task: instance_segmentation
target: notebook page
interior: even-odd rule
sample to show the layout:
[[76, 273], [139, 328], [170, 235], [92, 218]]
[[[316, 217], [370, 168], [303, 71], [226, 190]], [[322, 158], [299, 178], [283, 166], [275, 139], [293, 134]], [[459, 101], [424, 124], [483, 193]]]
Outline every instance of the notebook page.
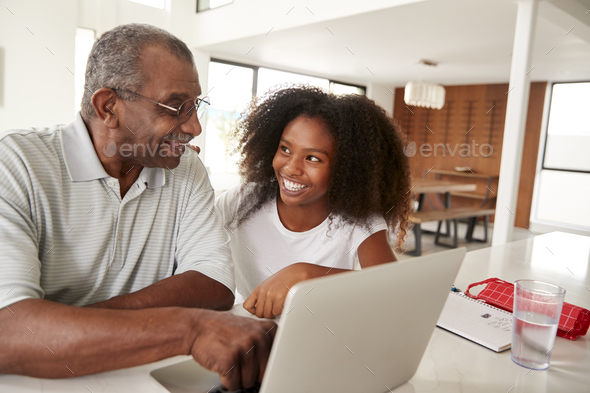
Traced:
[[477, 301], [459, 293], [454, 292], [450, 292], [446, 303], [436, 325], [495, 351], [500, 352], [510, 348], [512, 336], [512, 328], [513, 318], [512, 314], [489, 305]]

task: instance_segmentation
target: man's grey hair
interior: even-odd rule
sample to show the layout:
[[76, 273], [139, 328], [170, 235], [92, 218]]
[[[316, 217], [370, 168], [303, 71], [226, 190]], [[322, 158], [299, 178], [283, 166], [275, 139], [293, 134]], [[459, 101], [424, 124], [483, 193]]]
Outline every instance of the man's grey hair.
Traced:
[[[163, 46], [173, 55], [194, 65], [193, 55], [185, 43], [165, 30], [146, 24], [128, 24], [116, 27], [104, 33], [94, 44], [89, 55], [85, 75], [85, 81], [84, 92], [81, 104], [81, 114], [86, 119], [92, 119], [96, 114], [91, 102], [91, 98], [95, 91], [101, 88], [122, 89], [138, 93], [146, 79], [141, 70], [142, 51], [146, 46], [157, 45]], [[134, 100], [138, 97], [118, 90], [117, 95], [124, 100]]]

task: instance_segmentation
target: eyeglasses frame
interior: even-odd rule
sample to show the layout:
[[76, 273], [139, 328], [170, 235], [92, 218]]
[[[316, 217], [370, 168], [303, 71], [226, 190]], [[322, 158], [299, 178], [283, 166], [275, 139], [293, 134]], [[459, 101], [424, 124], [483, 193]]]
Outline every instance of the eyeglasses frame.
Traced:
[[[210, 97], [206, 96], [202, 98], [197, 97], [194, 101], [191, 99], [186, 100], [180, 104], [179, 108], [175, 108], [161, 103], [150, 99], [132, 91], [125, 89], [112, 88], [112, 90], [117, 91], [121, 91], [126, 92], [153, 103], [159, 106], [177, 113], [176, 114], [177, 120], [180, 124], [179, 117], [181, 113], [180, 111], [183, 105], [187, 102], [191, 101], [194, 105], [195, 112], [198, 112], [198, 109], [203, 102], [210, 106]], [[189, 116], [185, 122], [189, 120], [191, 116]]]

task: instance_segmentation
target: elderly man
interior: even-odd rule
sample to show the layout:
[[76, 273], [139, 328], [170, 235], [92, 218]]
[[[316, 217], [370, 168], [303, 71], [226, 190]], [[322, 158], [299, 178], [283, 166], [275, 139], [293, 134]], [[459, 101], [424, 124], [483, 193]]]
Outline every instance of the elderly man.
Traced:
[[151, 26], [135, 24], [120, 26], [102, 35], [93, 46], [88, 62], [82, 110], [73, 123], [60, 127], [9, 131], [0, 138], [0, 274], [0, 372], [54, 378], [82, 375], [142, 364], [181, 354], [191, 354], [198, 363], [220, 374], [225, 385], [231, 389], [261, 381], [275, 330], [273, 322], [260, 322], [210, 310], [227, 310], [233, 305], [233, 272], [227, 236], [214, 209], [214, 193], [203, 165], [196, 154], [183, 145], [202, 132], [196, 112], [204, 111], [208, 100], [198, 98], [202, 93], [192, 54], [183, 42], [163, 30]]

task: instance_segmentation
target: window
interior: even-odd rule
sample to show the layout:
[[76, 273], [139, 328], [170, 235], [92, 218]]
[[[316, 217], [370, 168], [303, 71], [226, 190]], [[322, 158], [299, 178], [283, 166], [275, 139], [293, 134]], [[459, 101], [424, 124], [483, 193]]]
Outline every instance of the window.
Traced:
[[258, 74], [257, 95], [259, 96], [264, 94], [269, 90], [280, 85], [299, 83], [304, 83], [320, 87], [326, 90], [329, 90], [330, 81], [326, 79], [288, 72], [281, 71], [260, 67]]
[[88, 56], [95, 40], [95, 31], [91, 29], [77, 27], [76, 29], [75, 44], [75, 68], [74, 72], [75, 78], [75, 112], [79, 111], [81, 107], [81, 102], [84, 90], [85, 76], [85, 72]]
[[233, 0], [197, 0], [197, 12], [202, 12], [207, 10], [212, 9], [228, 4], [233, 3]]
[[230, 155], [233, 148], [230, 144], [229, 134], [235, 126], [238, 119], [254, 95], [254, 82], [255, 68], [213, 61], [209, 63], [208, 78], [208, 94], [211, 99], [211, 105], [207, 112], [204, 155], [204, 163], [208, 170], [213, 187], [217, 191], [226, 190], [239, 183], [239, 176], [237, 172], [237, 157]]
[[365, 94], [365, 87], [336, 82], [328, 79], [301, 74], [213, 59], [209, 62], [208, 81], [208, 86], [211, 105], [207, 113], [205, 132], [205, 145], [203, 151], [204, 163], [208, 170], [213, 188], [217, 191], [223, 191], [239, 184], [240, 179], [238, 173], [237, 163], [239, 157], [229, 154], [235, 149], [230, 143], [229, 136], [241, 114], [247, 107], [253, 97], [263, 95], [271, 89], [283, 85], [303, 83], [319, 87], [337, 94]]
[[366, 95], [366, 88], [362, 86], [341, 83], [333, 81], [330, 81], [330, 92], [338, 95], [345, 94], [351, 94]]
[[537, 222], [542, 225], [548, 225], [551, 229], [563, 228], [585, 232], [590, 229], [590, 206], [587, 201], [590, 193], [590, 156], [587, 151], [590, 141], [590, 81], [580, 83], [557, 83], [552, 86], [542, 169], [536, 181], [535, 192], [536, 201], [534, 213], [534, 220], [531, 216], [531, 223]]
[[586, 151], [590, 143], [590, 105], [590, 81], [581, 83], [557, 83], [553, 85], [551, 99], [543, 168], [548, 169], [563, 170], [579, 172], [590, 172], [590, 156]]

